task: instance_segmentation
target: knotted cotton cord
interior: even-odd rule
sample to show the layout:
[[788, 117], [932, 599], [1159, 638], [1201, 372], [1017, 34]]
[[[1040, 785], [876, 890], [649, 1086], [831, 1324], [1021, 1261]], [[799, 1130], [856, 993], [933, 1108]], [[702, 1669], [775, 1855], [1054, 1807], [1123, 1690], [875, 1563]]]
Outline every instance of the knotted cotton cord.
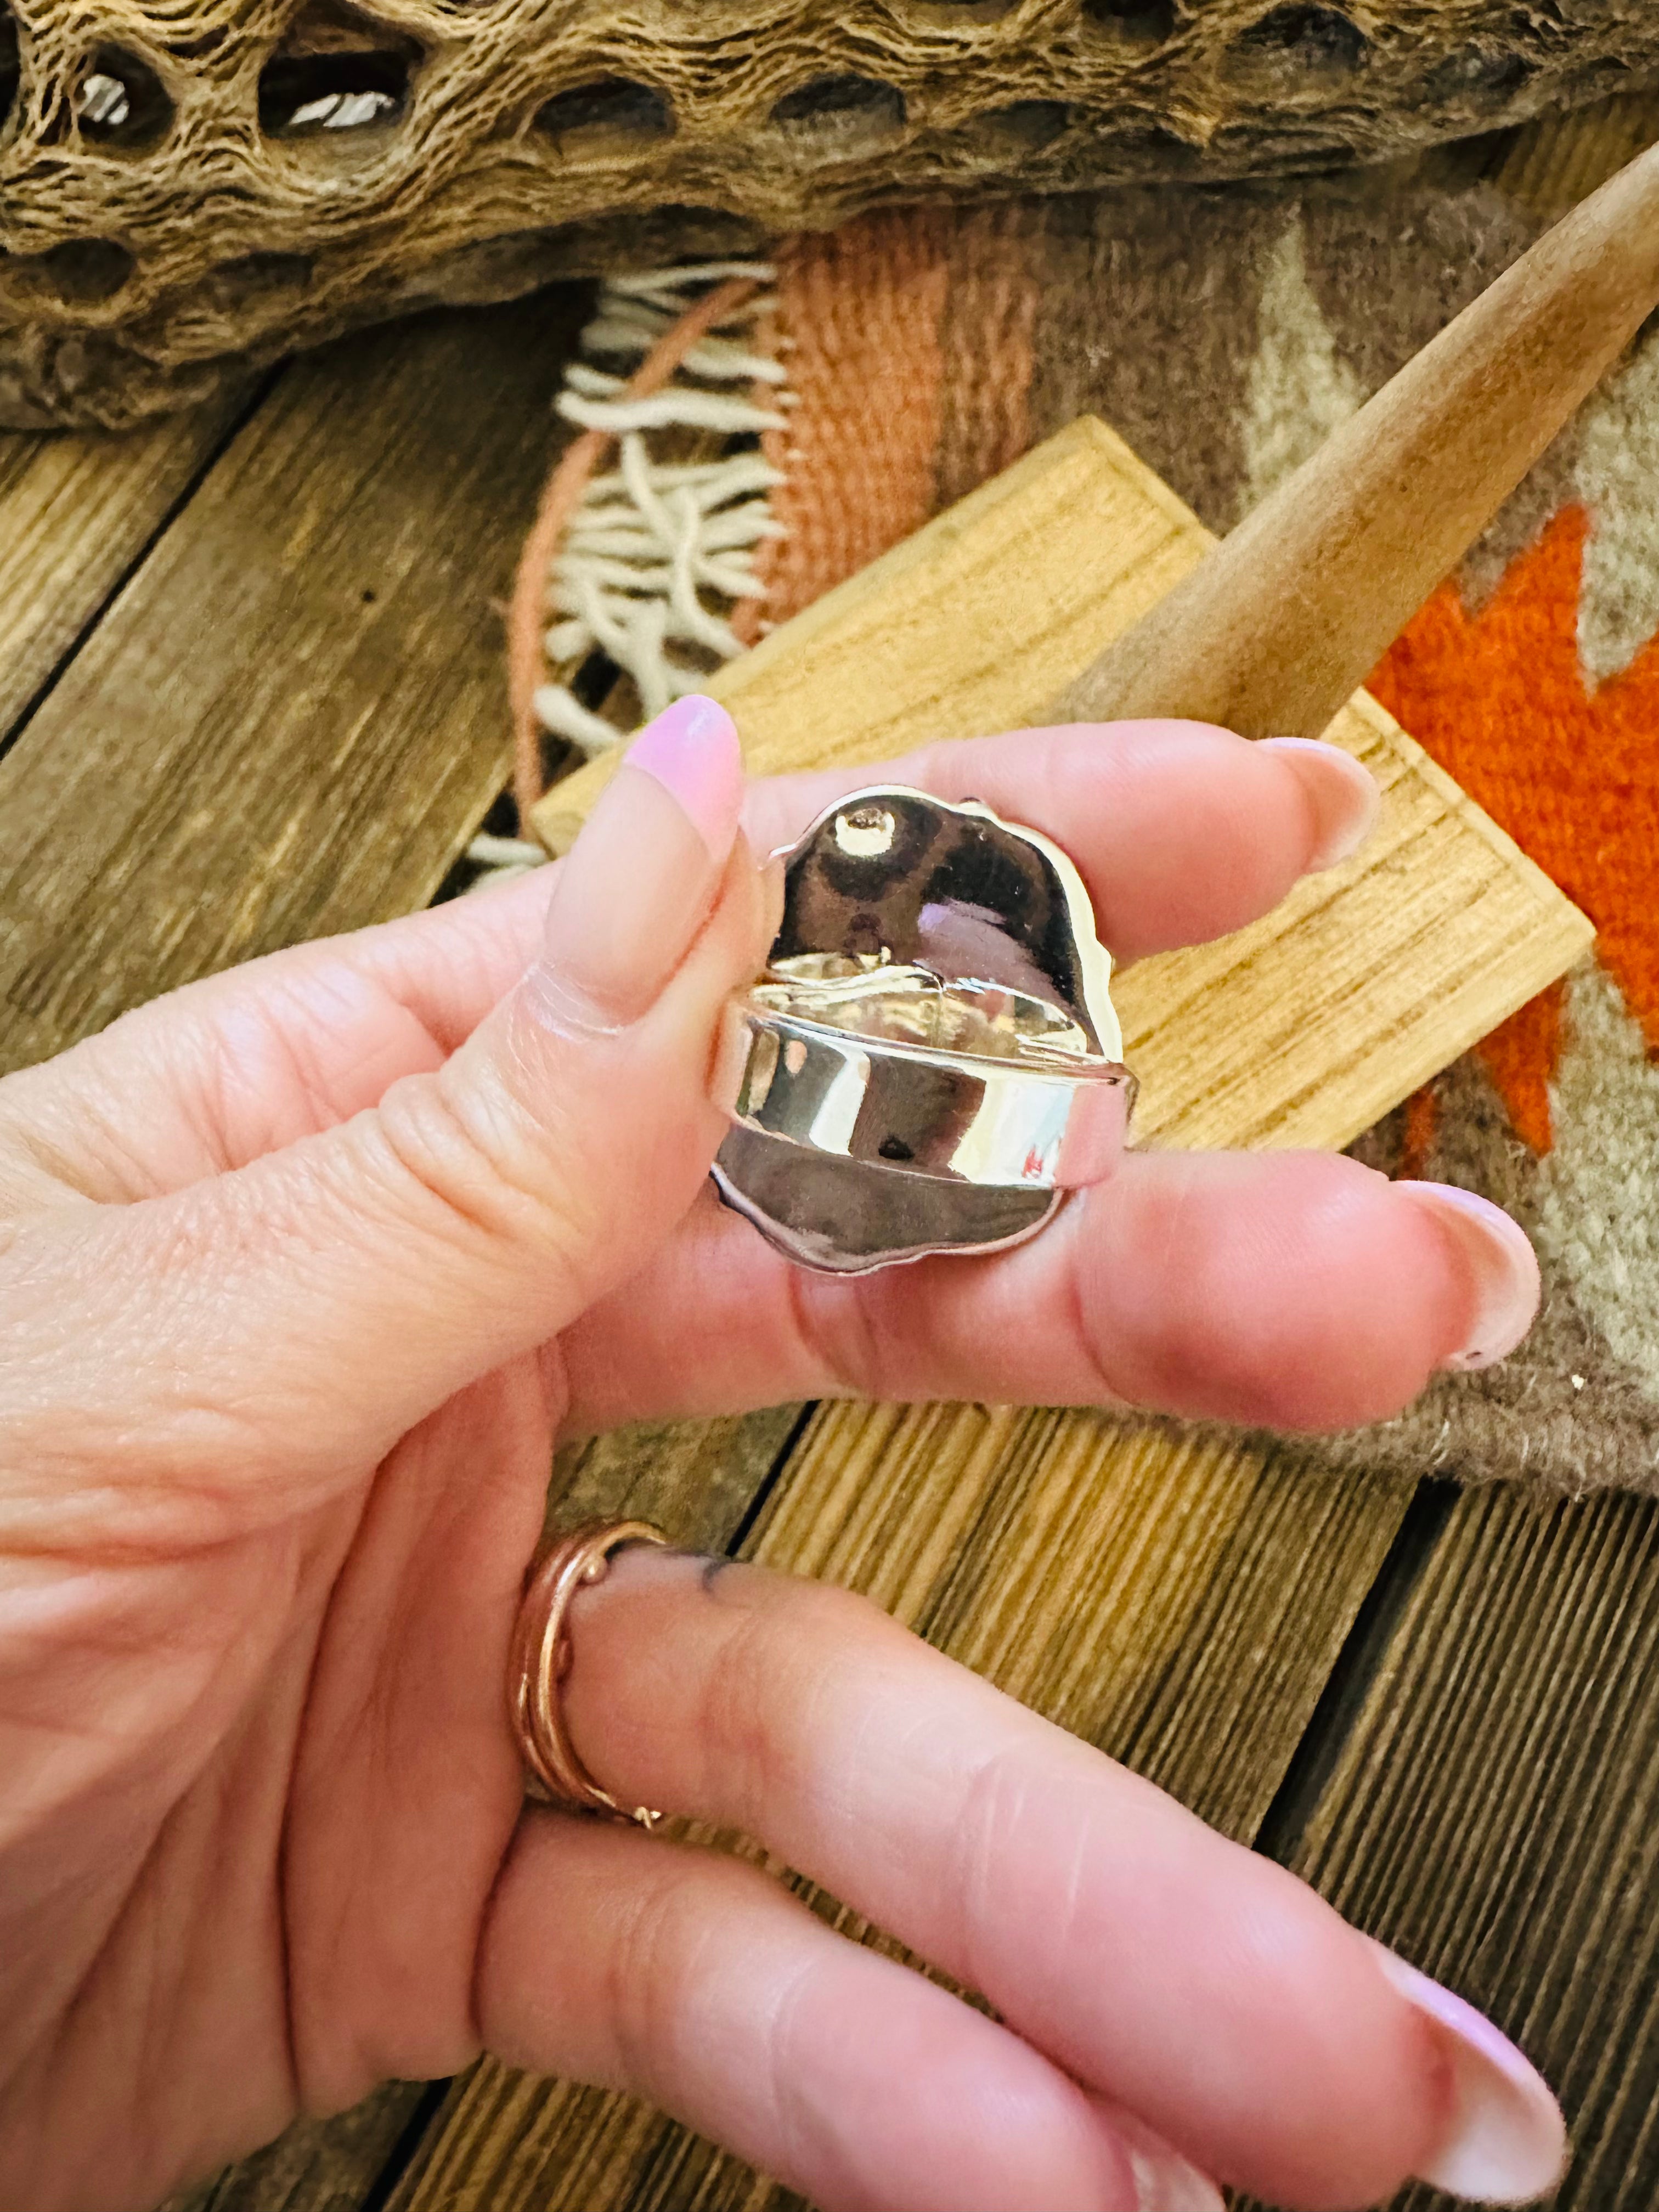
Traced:
[[[764, 596], [752, 559], [762, 543], [781, 534], [766, 496], [782, 477], [747, 441], [786, 424], [786, 370], [752, 341], [756, 326], [769, 313], [771, 269], [764, 264], [719, 263], [609, 279], [566, 374], [556, 411], [580, 431], [551, 473], [520, 559], [509, 619], [509, 677], [515, 735], [514, 791], [523, 826], [542, 791], [541, 732], [562, 737], [590, 756], [618, 742], [618, 732], [580, 702], [567, 683], [542, 681], [546, 662], [578, 665], [597, 647], [633, 681], [646, 720], [707, 680], [709, 668], [742, 650], [725, 607]], [[735, 450], [698, 463], [655, 459], [653, 435], [690, 428], [745, 441]], [[536, 864], [541, 848], [525, 837], [477, 839], [469, 855], [496, 875]], [[640, 363], [629, 376], [599, 364], [633, 359]], [[616, 465], [596, 474], [601, 458], [614, 447]]]

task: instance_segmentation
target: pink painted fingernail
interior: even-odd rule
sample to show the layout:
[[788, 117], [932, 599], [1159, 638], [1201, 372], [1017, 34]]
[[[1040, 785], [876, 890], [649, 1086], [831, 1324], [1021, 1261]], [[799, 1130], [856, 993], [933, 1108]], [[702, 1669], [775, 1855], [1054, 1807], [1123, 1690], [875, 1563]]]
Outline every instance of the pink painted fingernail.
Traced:
[[743, 793], [742, 761], [737, 734], [729, 717], [711, 701], [696, 697], [679, 702], [643, 732], [603, 793], [560, 869], [544, 927], [544, 950], [531, 1002], [554, 1024], [612, 1028], [640, 1018], [680, 963], [708, 914], [736, 843]]
[[732, 719], [717, 702], [699, 694], [678, 700], [647, 726], [632, 742], [624, 756], [627, 765], [655, 777], [673, 796], [702, 837], [715, 863], [723, 864], [731, 850], [742, 801], [744, 771], [740, 744]]
[[1431, 2185], [1484, 2203], [1526, 2203], [1547, 2192], [1559, 2181], [1566, 2164], [1567, 2142], [1563, 2117], [1550, 2089], [1521, 2051], [1474, 2008], [1380, 1945], [1372, 1946], [1383, 1972], [1396, 1990], [1428, 2021], [1449, 2071], [1453, 2087], [1452, 2113], [1445, 2141], [1417, 2179]]
[[1285, 737], [1261, 740], [1262, 746], [1281, 758], [1296, 775], [1313, 810], [1316, 824], [1315, 846], [1306, 865], [1306, 872], [1321, 872], [1351, 857], [1373, 830], [1381, 810], [1381, 792], [1365, 767], [1342, 748], [1321, 740]]
[[1437, 1182], [1401, 1180], [1393, 1187], [1430, 1212], [1454, 1244], [1468, 1276], [1472, 1310], [1465, 1343], [1441, 1361], [1443, 1370], [1457, 1372], [1483, 1370], [1506, 1357], [1526, 1335], [1540, 1305], [1540, 1285], [1537, 1258], [1522, 1228], [1500, 1208], [1471, 1191]]

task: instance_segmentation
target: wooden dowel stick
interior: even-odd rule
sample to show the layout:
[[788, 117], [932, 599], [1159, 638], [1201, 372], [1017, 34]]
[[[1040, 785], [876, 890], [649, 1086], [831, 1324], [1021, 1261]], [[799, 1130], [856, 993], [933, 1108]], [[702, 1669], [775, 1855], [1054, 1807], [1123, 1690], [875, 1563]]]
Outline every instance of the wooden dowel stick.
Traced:
[[1438, 336], [1214, 550], [1197, 569], [1061, 694], [1046, 720], [1095, 720], [1172, 714], [1218, 722], [1252, 736], [1319, 733], [1355, 690], [1659, 302], [1659, 147], [1642, 155], [1563, 220]]

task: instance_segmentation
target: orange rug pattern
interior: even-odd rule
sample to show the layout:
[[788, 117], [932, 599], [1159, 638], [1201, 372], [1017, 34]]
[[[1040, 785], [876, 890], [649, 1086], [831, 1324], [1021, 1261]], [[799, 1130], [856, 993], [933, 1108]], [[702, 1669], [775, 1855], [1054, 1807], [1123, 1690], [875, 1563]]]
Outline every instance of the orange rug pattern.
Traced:
[[[1590, 519], [1577, 503], [1558, 512], [1537, 542], [1518, 557], [1483, 611], [1469, 612], [1455, 580], [1443, 585], [1393, 648], [1370, 682], [1376, 696], [1597, 924], [1599, 951], [1651, 1048], [1659, 1048], [1659, 878], [1656, 872], [1656, 834], [1659, 824], [1659, 649], [1650, 645], [1622, 675], [1592, 690], [1581, 670], [1577, 639], [1583, 551]], [[1552, 1145], [1547, 1090], [1561, 1042], [1559, 988], [1517, 1015], [1482, 1051], [1520, 1133], [1540, 1153]]]

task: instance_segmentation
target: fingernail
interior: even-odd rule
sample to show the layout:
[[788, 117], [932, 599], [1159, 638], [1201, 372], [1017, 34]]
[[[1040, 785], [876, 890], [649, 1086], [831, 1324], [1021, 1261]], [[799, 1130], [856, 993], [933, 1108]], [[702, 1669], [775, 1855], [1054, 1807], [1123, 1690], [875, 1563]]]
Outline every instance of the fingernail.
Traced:
[[1365, 767], [1340, 747], [1321, 740], [1282, 736], [1261, 741], [1266, 748], [1283, 758], [1301, 783], [1313, 811], [1316, 827], [1314, 849], [1306, 865], [1306, 872], [1321, 872], [1351, 857], [1374, 830], [1381, 808], [1381, 792]]
[[1453, 2087], [1452, 2116], [1445, 2142], [1418, 2179], [1430, 2185], [1482, 2203], [1512, 2204], [1527, 2203], [1549, 2191], [1560, 2179], [1568, 2154], [1565, 2124], [1554, 2096], [1523, 2054], [1474, 2007], [1379, 1945], [1373, 1947], [1383, 1972], [1395, 1989], [1429, 2022], [1449, 2069]]
[[1393, 1187], [1428, 1211], [1453, 1243], [1468, 1276], [1471, 1311], [1464, 1343], [1439, 1363], [1449, 1372], [1474, 1371], [1504, 1358], [1525, 1336], [1537, 1311], [1541, 1290], [1537, 1260], [1525, 1231], [1503, 1210], [1480, 1196], [1460, 1188], [1431, 1182], [1401, 1181]]
[[1224, 2201], [1218, 2186], [1176, 2152], [1143, 2121], [1115, 2101], [1097, 2097], [1091, 2100], [1107, 2120], [1127, 2160], [1134, 2195], [1134, 2212], [1224, 2212]]
[[672, 794], [704, 841], [715, 864], [722, 865], [731, 850], [743, 796], [743, 765], [740, 748], [732, 720], [717, 702], [693, 694], [671, 706], [634, 739], [624, 757], [627, 765], [653, 776]]
[[1135, 2191], [1134, 2212], [1224, 2212], [1224, 2201], [1218, 2188], [1190, 2164], [1171, 2153], [1155, 2154], [1131, 2148], [1129, 2160]]
[[736, 838], [743, 794], [743, 759], [731, 719], [712, 701], [693, 697], [677, 702], [636, 738], [559, 869], [535, 981], [535, 1003], [554, 1026], [617, 1028], [641, 1017], [682, 961], [710, 908]]

